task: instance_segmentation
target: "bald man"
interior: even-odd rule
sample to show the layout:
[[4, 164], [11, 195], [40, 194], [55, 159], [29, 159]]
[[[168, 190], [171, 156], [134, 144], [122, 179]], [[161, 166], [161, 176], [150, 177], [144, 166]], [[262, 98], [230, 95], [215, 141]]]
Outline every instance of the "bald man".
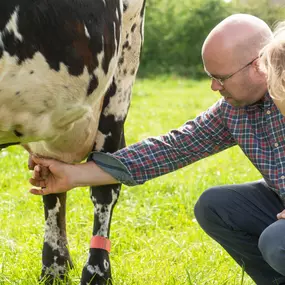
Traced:
[[267, 90], [266, 78], [259, 68], [258, 62], [259, 53], [272, 37], [272, 33], [268, 25], [258, 18], [248, 15], [238, 14], [229, 17], [216, 26], [205, 40], [202, 50], [203, 61], [205, 70], [212, 80], [211, 87], [214, 91], [219, 91], [223, 97], [206, 111], [193, 120], [187, 122], [177, 130], [173, 130], [162, 136], [149, 138], [111, 154], [91, 153], [87, 163], [73, 165], [63, 164], [56, 161], [33, 158], [37, 165], [34, 170], [34, 177], [30, 180], [31, 184], [44, 189], [31, 188], [31, 193], [38, 195], [67, 191], [77, 186], [102, 185], [121, 182], [127, 185], [135, 185], [142, 184], [146, 181], [173, 171], [238, 144], [263, 176], [263, 180], [237, 185], [216, 186], [204, 191], [195, 206], [195, 217], [205, 232], [222, 246], [258, 285], [285, 284], [285, 221], [280, 213], [284, 210], [285, 194], [285, 124], [282, 115], [274, 104]]

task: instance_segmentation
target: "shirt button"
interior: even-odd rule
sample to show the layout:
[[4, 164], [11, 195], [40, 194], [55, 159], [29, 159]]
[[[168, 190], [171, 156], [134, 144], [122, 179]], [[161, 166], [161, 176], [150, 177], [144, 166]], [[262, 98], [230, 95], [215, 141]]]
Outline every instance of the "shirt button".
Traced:
[[271, 115], [271, 111], [269, 109], [266, 113], [269, 115], [270, 113]]
[[285, 178], [284, 174], [283, 176], [282, 174], [281, 179], [284, 180]]
[[274, 146], [277, 147], [280, 145], [277, 143], [275, 143]]

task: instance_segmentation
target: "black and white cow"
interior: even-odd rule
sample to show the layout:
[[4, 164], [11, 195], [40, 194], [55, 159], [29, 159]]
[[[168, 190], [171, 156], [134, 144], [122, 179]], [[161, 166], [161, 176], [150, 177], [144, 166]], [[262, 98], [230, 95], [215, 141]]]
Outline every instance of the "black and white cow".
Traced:
[[[0, 5], [0, 147], [4, 148], [12, 144], [21, 144], [31, 153], [68, 162], [78, 162], [86, 158], [90, 151], [95, 150], [107, 152], [113, 152], [125, 145], [123, 127], [129, 107], [133, 85], [138, 67], [143, 38], [143, 31], [145, 0], [1, 0]], [[120, 185], [110, 185], [102, 187], [91, 187], [90, 194], [95, 208], [93, 229], [88, 259], [82, 273], [81, 284], [106, 284], [111, 277], [110, 263], [108, 253], [110, 246], [109, 237], [112, 212], [120, 191]], [[65, 213], [66, 194], [44, 196], [44, 202], [46, 223], [42, 259], [42, 276], [51, 284], [57, 277], [63, 278], [72, 264], [67, 245]]]

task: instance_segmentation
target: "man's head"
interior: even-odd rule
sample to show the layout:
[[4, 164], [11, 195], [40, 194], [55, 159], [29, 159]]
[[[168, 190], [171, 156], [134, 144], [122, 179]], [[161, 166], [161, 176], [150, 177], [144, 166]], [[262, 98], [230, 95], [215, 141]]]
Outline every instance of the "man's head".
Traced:
[[236, 14], [228, 17], [220, 23], [210, 32], [203, 45], [202, 52], [202, 56], [205, 70], [212, 79], [211, 88], [215, 91], [219, 91], [222, 96], [233, 106], [240, 107], [253, 104], [261, 99], [267, 91], [266, 77], [264, 73], [259, 69], [258, 58], [260, 51], [268, 42], [272, 37], [272, 32], [266, 23], [257, 17], [245, 14]]

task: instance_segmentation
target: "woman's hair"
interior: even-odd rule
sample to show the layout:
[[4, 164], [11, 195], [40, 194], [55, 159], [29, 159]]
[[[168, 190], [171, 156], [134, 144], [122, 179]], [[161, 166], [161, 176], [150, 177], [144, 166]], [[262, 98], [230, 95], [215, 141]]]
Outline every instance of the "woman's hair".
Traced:
[[268, 88], [270, 94], [273, 99], [284, 101], [285, 99], [285, 21], [279, 23], [276, 27], [274, 31], [273, 37], [265, 47], [261, 50], [260, 55], [260, 66], [261, 70], [265, 72], [267, 76], [267, 80]]

